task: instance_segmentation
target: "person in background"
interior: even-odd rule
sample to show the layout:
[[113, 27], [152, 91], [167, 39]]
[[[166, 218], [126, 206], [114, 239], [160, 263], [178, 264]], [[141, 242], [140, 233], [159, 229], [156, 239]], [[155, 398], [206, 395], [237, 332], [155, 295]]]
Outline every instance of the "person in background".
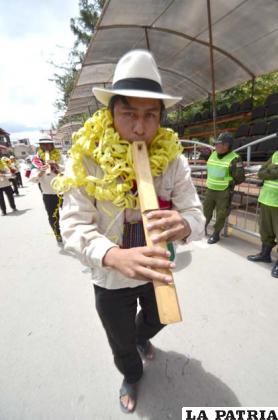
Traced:
[[6, 205], [4, 197], [4, 193], [7, 197], [9, 202], [9, 204], [13, 211], [17, 211], [16, 207], [12, 189], [10, 185], [10, 181], [9, 180], [11, 175], [9, 167], [6, 162], [8, 161], [4, 158], [3, 157], [0, 161], [0, 203], [1, 213], [3, 217], [7, 214]]
[[26, 178], [29, 178], [31, 174], [32, 166], [33, 168], [32, 162], [30, 158], [26, 158], [25, 161], [24, 170], [25, 170], [24, 174]]
[[[254, 255], [250, 255], [246, 258], [250, 261], [271, 263], [271, 251], [278, 243], [278, 151], [276, 151], [268, 161], [262, 165], [258, 173], [258, 178], [264, 181], [263, 186], [260, 192], [258, 200], [260, 204], [260, 232], [262, 247], [260, 253]], [[278, 259], [272, 268], [271, 275], [276, 278], [278, 278]]]
[[16, 176], [16, 172], [17, 170], [8, 157], [3, 157], [2, 159], [4, 160], [7, 167], [9, 168], [10, 176], [9, 180], [11, 185], [12, 185], [12, 190], [14, 194], [18, 196], [19, 195], [18, 184]]
[[[61, 205], [61, 199], [54, 190], [51, 185], [53, 178], [63, 170], [63, 166], [60, 151], [54, 147], [54, 140], [47, 138], [43, 138], [39, 140], [39, 147], [36, 155], [32, 161], [32, 170], [29, 179], [31, 182], [38, 183], [41, 191], [45, 208], [48, 215], [49, 223], [54, 233], [58, 246], [62, 245], [62, 240], [60, 231], [59, 216], [59, 209]], [[45, 154], [46, 150], [50, 155], [50, 160], [46, 162]]]
[[232, 151], [233, 141], [233, 136], [228, 132], [224, 132], [220, 134], [215, 142], [215, 150], [210, 156], [207, 162], [207, 189], [203, 206], [206, 219], [206, 235], [207, 233], [207, 227], [212, 217], [214, 209], [216, 209], [216, 220], [214, 226], [214, 232], [208, 239], [208, 244], [216, 244], [220, 239], [220, 233], [230, 212], [232, 197], [235, 186], [245, 181], [245, 175], [242, 161], [239, 155]]
[[17, 186], [23, 188], [23, 184], [20, 170], [20, 166], [18, 162], [14, 156], [12, 154], [10, 157], [11, 167], [15, 168], [14, 169], [14, 172], [16, 176], [17, 184]]

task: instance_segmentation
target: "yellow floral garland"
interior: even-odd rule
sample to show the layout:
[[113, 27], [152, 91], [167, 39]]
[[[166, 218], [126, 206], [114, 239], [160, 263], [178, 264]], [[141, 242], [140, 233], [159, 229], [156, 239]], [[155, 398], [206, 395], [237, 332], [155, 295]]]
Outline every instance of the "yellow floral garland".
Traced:
[[[73, 134], [73, 145], [69, 152], [72, 162], [73, 177], [67, 177], [59, 174], [52, 182], [52, 187], [59, 193], [67, 192], [71, 188], [84, 187], [88, 195], [94, 197], [98, 200], [108, 200], [118, 207], [125, 208], [138, 208], [138, 198], [131, 192], [134, 185], [135, 175], [132, 159], [130, 143], [120, 137], [113, 127], [113, 119], [111, 113], [107, 108], [102, 108], [86, 121], [83, 127]], [[160, 175], [167, 167], [169, 163], [182, 153], [182, 148], [178, 141], [178, 136], [173, 130], [165, 128], [159, 128], [156, 136], [151, 143], [149, 147], [149, 157], [152, 174], [154, 177]], [[99, 178], [87, 174], [83, 161], [84, 157], [91, 157], [103, 171], [103, 177]]]
[[[61, 154], [59, 150], [58, 149], [54, 149], [50, 151], [50, 160], [52, 160], [56, 162], [59, 162], [61, 159]], [[45, 162], [45, 151], [41, 148], [39, 148], [37, 153], [38, 153], [39, 158], [44, 162]]]

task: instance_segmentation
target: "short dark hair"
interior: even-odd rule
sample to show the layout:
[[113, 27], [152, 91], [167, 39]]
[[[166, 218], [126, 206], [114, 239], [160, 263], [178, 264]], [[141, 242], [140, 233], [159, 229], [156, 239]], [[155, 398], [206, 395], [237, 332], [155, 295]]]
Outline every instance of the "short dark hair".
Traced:
[[[115, 105], [119, 100], [123, 104], [129, 106], [128, 97], [121, 95], [114, 95], [116, 96], [112, 96], [109, 102], [108, 107], [113, 117], [114, 117], [114, 109]], [[160, 116], [160, 120], [161, 122], [164, 118], [165, 110], [165, 106], [162, 100], [160, 100], [161, 107]]]
[[233, 145], [233, 135], [229, 132], [222, 132], [217, 138], [215, 142], [215, 145], [220, 144], [227, 144], [229, 147], [231, 149]]
[[114, 95], [116, 96], [112, 96], [110, 100], [108, 105], [108, 109], [109, 109], [113, 117], [114, 117], [114, 109], [115, 105], [117, 102], [121, 102], [123, 104], [128, 106], [129, 105], [128, 101], [126, 97], [121, 95]]

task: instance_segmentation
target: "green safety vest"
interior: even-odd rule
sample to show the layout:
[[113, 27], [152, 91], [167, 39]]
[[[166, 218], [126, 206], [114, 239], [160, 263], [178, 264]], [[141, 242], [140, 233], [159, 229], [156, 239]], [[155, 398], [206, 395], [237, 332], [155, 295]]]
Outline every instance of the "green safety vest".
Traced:
[[[266, 205], [274, 207], [278, 207], [278, 179], [276, 180], [265, 180], [259, 196], [258, 201], [263, 204]], [[276, 151], [272, 156], [272, 163], [276, 165], [278, 165], [278, 151]]]
[[227, 189], [230, 183], [234, 179], [230, 175], [229, 167], [233, 159], [239, 156], [235, 152], [231, 152], [226, 155], [221, 159], [218, 156], [216, 151], [214, 151], [209, 158], [207, 162], [207, 188], [213, 190], [217, 190], [222, 191]]

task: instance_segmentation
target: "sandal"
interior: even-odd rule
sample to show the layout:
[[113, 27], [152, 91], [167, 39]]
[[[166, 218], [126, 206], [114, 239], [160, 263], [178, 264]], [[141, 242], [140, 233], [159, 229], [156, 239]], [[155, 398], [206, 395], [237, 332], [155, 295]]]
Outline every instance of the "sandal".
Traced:
[[[121, 407], [122, 412], [127, 413], [131, 413], [135, 410], [136, 404], [137, 389], [136, 384], [130, 384], [125, 381], [124, 379], [120, 389], [120, 409]], [[128, 404], [126, 407], [123, 403], [121, 399], [122, 396], [127, 396], [133, 400], [134, 401], [134, 405], [132, 409], [131, 410], [128, 408]]]
[[145, 359], [149, 360], [153, 360], [155, 357], [155, 350], [153, 346], [149, 340], [148, 339], [144, 345], [138, 344], [137, 343], [137, 348], [138, 350]]

